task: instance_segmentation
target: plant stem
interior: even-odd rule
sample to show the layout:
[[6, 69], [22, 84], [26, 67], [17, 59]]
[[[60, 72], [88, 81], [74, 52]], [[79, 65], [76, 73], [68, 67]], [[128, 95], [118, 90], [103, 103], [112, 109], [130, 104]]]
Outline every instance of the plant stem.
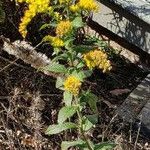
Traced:
[[[82, 119], [82, 115], [80, 111], [80, 108], [78, 108], [77, 112], [78, 118], [79, 123], [78, 121], [79, 127], [79, 133], [81, 134], [85, 141], [89, 150], [93, 150], [93, 149], [86, 135], [85, 136], [85, 131], [83, 130]], [[75, 96], [75, 100], [76, 104], [78, 104], [78, 100]]]
[[83, 130], [81, 133], [84, 139], [87, 144], [89, 150], [93, 150], [92, 146], [91, 145], [84, 132]]

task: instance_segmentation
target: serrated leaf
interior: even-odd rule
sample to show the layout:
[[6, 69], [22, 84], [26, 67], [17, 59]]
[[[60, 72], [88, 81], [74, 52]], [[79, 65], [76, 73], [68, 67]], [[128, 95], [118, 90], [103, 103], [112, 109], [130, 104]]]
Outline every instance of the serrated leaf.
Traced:
[[72, 22], [73, 27], [77, 28], [85, 26], [84, 25], [84, 24], [82, 20], [82, 17], [76, 17]]
[[115, 149], [116, 144], [114, 143], [104, 142], [106, 143], [100, 143], [95, 145], [94, 150], [113, 150], [114, 147]]
[[54, 62], [48, 65], [49, 66], [44, 67], [44, 69], [51, 72], [60, 73], [66, 73], [67, 71], [67, 70], [64, 65]]
[[70, 122], [66, 122], [66, 123], [54, 125], [50, 125], [46, 131], [45, 134], [50, 135], [57, 134], [63, 131], [70, 129], [77, 128], [77, 125], [74, 123]]
[[73, 96], [70, 92], [66, 91], [64, 91], [63, 95], [63, 99], [66, 106], [71, 106], [72, 101], [73, 97]]
[[69, 118], [75, 114], [78, 108], [78, 106], [66, 106], [62, 108], [61, 109], [58, 114], [58, 123], [61, 124]]
[[78, 146], [84, 146], [86, 143], [82, 140], [79, 140], [75, 141], [63, 141], [61, 144], [61, 150], [67, 150], [71, 147]]

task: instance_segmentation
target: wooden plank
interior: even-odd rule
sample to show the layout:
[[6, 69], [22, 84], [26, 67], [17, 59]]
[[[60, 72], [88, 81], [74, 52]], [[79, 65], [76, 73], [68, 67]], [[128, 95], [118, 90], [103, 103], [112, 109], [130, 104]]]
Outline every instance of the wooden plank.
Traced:
[[133, 122], [141, 119], [139, 119], [142, 114], [143, 116], [142, 122], [145, 124], [147, 124], [147, 120], [149, 124], [150, 123], [150, 119], [148, 119], [149, 115], [148, 117], [147, 114], [150, 114], [150, 103], [148, 102], [150, 98], [150, 74], [148, 74], [146, 78], [139, 84], [137, 88], [132, 91], [128, 97], [118, 109], [117, 111], [120, 117], [121, 116], [125, 121], [129, 122]]
[[137, 119], [136, 125], [138, 128], [141, 123], [141, 131], [144, 135], [145, 133], [145, 136], [150, 137], [150, 96], [148, 101], [140, 113], [137, 118]]
[[[117, 0], [118, 4], [114, 3], [112, 3], [108, 0], [101, 0], [101, 1], [97, 3], [100, 5], [100, 9], [98, 13], [94, 13], [92, 19], [94, 23], [95, 21], [98, 25], [102, 26], [107, 29], [114, 33], [120, 37], [126, 40], [130, 43], [138, 47], [144, 51], [150, 54], [150, 27], [149, 20], [150, 15], [149, 10], [149, 6], [147, 9], [147, 15], [143, 16], [143, 13], [136, 13], [136, 15], [134, 15], [132, 14], [136, 12], [131, 13], [128, 10], [127, 12], [127, 7], [129, 10], [129, 8], [127, 5], [128, 4], [124, 5], [121, 2], [120, 5], [122, 4], [122, 8], [118, 6], [119, 2]], [[142, 8], [141, 3], [137, 6], [141, 6]], [[124, 6], [125, 7], [126, 6], [126, 9], [124, 8], [123, 7]], [[148, 1], [147, 1], [148, 3], [150, 2]], [[131, 6], [130, 9], [132, 8]], [[137, 10], [135, 11], [138, 12]], [[132, 0], [128, 0], [130, 1]], [[140, 0], [136, 0], [138, 1]]]

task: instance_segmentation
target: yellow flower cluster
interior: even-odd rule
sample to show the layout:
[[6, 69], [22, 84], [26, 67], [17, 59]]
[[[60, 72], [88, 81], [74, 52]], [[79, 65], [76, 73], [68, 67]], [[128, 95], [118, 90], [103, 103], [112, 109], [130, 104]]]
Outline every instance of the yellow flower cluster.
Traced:
[[64, 85], [65, 90], [70, 92], [71, 93], [76, 96], [79, 94], [80, 86], [81, 88], [81, 83], [79, 79], [77, 77], [73, 76], [70, 76], [65, 80]]
[[78, 6], [81, 8], [85, 10], [92, 11], [97, 11], [98, 10], [98, 6], [96, 2], [93, 0], [79, 0]]
[[54, 13], [53, 17], [58, 21], [62, 20], [62, 14], [61, 16], [59, 12], [54, 12]]
[[32, 19], [37, 13], [41, 13], [47, 11], [51, 9], [51, 7], [49, 7], [49, 2], [51, 1], [47, 0], [16, 0], [19, 2], [25, 2], [29, 4], [29, 9], [25, 11], [24, 17], [21, 19], [21, 22], [19, 26], [19, 31], [22, 35], [24, 37], [24, 39], [27, 33], [27, 26]]
[[25, 39], [27, 32], [27, 26], [32, 19], [36, 14], [36, 13], [35, 9], [28, 9], [30, 10], [26, 10], [24, 16], [21, 20], [21, 22], [19, 26], [19, 31]]
[[77, 12], [81, 9], [80, 8], [76, 3], [76, 5], [72, 5], [70, 6], [70, 10], [73, 12]]
[[99, 10], [98, 9], [98, 4], [93, 0], [79, 0], [79, 2], [77, 4], [73, 5], [70, 6], [70, 10], [73, 12], [76, 12], [80, 10], [95, 11]]
[[44, 41], [50, 42], [50, 44], [54, 47], [60, 47], [64, 46], [64, 43], [60, 38], [51, 36], [49, 35], [48, 35], [44, 37], [43, 40]]
[[72, 23], [68, 20], [64, 21], [61, 21], [57, 24], [56, 31], [57, 36], [61, 36], [60, 37], [64, 35], [69, 33], [72, 29]]
[[96, 67], [103, 70], [103, 72], [105, 72], [111, 70], [111, 68], [112, 68], [109, 60], [108, 59], [107, 54], [102, 51], [101, 51], [97, 49], [96, 49], [94, 50], [93, 50], [83, 55], [83, 58], [86, 64], [89, 68], [90, 69], [92, 69]]

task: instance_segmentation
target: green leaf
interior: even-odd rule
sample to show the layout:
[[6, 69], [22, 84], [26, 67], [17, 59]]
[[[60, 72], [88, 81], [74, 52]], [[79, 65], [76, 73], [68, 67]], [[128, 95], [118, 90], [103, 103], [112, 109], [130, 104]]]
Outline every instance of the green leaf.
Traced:
[[50, 125], [46, 131], [45, 134], [50, 135], [57, 134], [65, 130], [76, 128], [77, 128], [77, 125], [75, 123], [69, 122], [67, 122], [63, 124], [54, 125]]
[[108, 44], [104, 41], [102, 39], [98, 38], [95, 36], [87, 36], [86, 40], [85, 41], [86, 46], [87, 44], [94, 45], [95, 45], [102, 48], [107, 47], [108, 47]]
[[70, 45], [71, 46], [73, 41], [74, 41], [75, 38], [68, 38], [70, 39], [66, 40], [64, 44], [65, 44], [65, 48], [68, 49], [70, 49]]
[[72, 22], [73, 27], [78, 28], [85, 26], [84, 25], [83, 20], [82, 22], [82, 17], [76, 17]]
[[93, 72], [92, 70], [85, 70], [84, 73], [86, 77], [87, 78], [91, 76]]
[[49, 66], [44, 67], [44, 69], [51, 72], [60, 73], [66, 73], [67, 71], [67, 70], [64, 65], [59, 64], [59, 63], [54, 62], [48, 65]]
[[61, 50], [61, 48], [55, 47], [54, 46], [54, 50], [53, 55], [58, 55]]
[[86, 143], [82, 140], [78, 139], [80, 140], [74, 141], [63, 141], [61, 144], [61, 150], [67, 150], [71, 147], [78, 146], [82, 146], [83, 144], [83, 147]]
[[73, 97], [73, 96], [70, 92], [66, 91], [64, 91], [63, 95], [63, 99], [66, 106], [71, 106], [72, 101]]
[[81, 61], [76, 67], [79, 69], [83, 68], [85, 65], [85, 63]]
[[78, 106], [66, 106], [62, 108], [61, 109], [58, 114], [58, 123], [61, 124], [69, 118], [75, 114], [78, 108]]
[[93, 111], [95, 113], [97, 113], [98, 112], [97, 108], [97, 104], [98, 98], [95, 94], [91, 93], [90, 93], [86, 96], [88, 96], [88, 103], [90, 107]]
[[94, 94], [89, 91], [86, 92], [82, 94], [84, 95], [81, 97], [81, 102], [85, 102], [88, 103], [93, 112], [97, 114], [98, 110], [97, 109], [97, 105], [98, 97]]
[[61, 89], [63, 88], [64, 80], [63, 78], [59, 77], [57, 77], [56, 84], [56, 88]]
[[52, 60], [54, 61], [63, 60], [67, 60], [68, 59], [68, 55], [65, 53], [61, 54], [57, 55], [59, 56], [54, 56], [56, 57]]
[[83, 125], [83, 130], [86, 131], [90, 130], [93, 126], [94, 125], [89, 119], [84, 116], [83, 119], [83, 123], [82, 127]]
[[48, 23], [50, 24], [45, 24], [41, 26], [39, 30], [43, 30], [47, 28], [54, 27], [56, 27], [56, 24], [52, 23]]
[[93, 71], [88, 70], [84, 71], [80, 71], [74, 70], [72, 73], [72, 75], [76, 76], [80, 81], [82, 81], [86, 78], [90, 76], [91, 76], [92, 72]]
[[79, 53], [84, 53], [88, 52], [94, 48], [93, 46], [81, 45], [80, 46], [76, 46], [72, 49], [75, 49], [73, 50]]
[[83, 81], [86, 77], [85, 73], [83, 72], [85, 71], [79, 71], [77, 75], [80, 80]]
[[83, 71], [79, 71], [75, 70], [72, 72], [72, 75], [76, 77], [81, 81], [83, 81], [86, 77]]
[[111, 149], [115, 148], [116, 144], [114, 143], [104, 142], [106, 143], [100, 143], [95, 145], [94, 150], [113, 150]]
[[102, 40], [98, 40], [95, 44], [96, 45], [99, 47], [104, 48], [104, 47], [108, 47], [107, 43]]
[[96, 114], [92, 114], [94, 115], [86, 115], [86, 118], [93, 124], [97, 124], [98, 122], [98, 115]]

